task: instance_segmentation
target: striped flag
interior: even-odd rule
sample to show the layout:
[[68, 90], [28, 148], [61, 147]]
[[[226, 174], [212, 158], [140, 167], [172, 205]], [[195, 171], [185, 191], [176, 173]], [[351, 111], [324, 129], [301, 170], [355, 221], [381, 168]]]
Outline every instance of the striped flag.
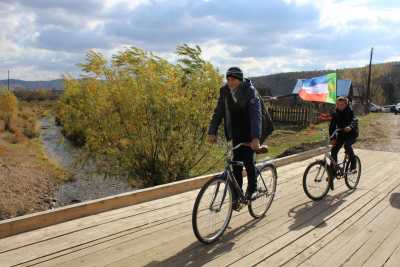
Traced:
[[336, 101], [336, 73], [331, 73], [326, 75], [304, 80], [302, 81], [302, 85], [298, 93], [301, 98], [306, 101], [310, 101], [330, 103], [334, 104]]

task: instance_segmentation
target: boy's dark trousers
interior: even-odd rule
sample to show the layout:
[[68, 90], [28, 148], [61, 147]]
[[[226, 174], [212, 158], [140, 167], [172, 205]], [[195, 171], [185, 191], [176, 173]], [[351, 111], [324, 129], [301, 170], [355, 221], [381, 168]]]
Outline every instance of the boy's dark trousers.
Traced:
[[354, 137], [347, 137], [345, 138], [340, 138], [336, 139], [336, 145], [332, 147], [331, 151], [331, 155], [336, 162], [337, 163], [338, 152], [344, 144], [344, 147], [350, 159], [351, 165], [350, 169], [353, 170], [356, 166], [356, 160], [354, 152], [352, 146], [355, 142], [356, 141]]
[[[247, 195], [250, 196], [256, 191], [256, 177], [255, 156], [255, 152], [249, 147], [242, 146], [233, 151], [233, 161], [243, 161], [247, 174], [248, 182]], [[243, 185], [243, 173], [242, 175], [243, 167], [241, 166], [233, 166], [233, 173], [241, 189]]]

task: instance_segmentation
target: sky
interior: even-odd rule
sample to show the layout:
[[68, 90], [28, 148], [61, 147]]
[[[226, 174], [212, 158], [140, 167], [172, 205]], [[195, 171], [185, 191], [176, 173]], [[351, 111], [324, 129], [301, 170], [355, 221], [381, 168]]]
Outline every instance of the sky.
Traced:
[[8, 68], [11, 72], [11, 78], [30, 80], [46, 80], [60, 78], [66, 73], [78, 77], [80, 73], [77, 63], [84, 62], [87, 51], [93, 48], [108, 57], [127, 47], [134, 46], [147, 50], [166, 58], [172, 62], [176, 60], [174, 53], [177, 45], [185, 43], [202, 47], [204, 58], [213, 63], [222, 73], [230, 66], [240, 66], [248, 77], [283, 72], [328, 69], [368, 65], [370, 47], [374, 47], [374, 62], [400, 61], [400, 0], [253, 0], [249, 1], [239, 0], [82, 0], [0, 0], [0, 79], [6, 78]]

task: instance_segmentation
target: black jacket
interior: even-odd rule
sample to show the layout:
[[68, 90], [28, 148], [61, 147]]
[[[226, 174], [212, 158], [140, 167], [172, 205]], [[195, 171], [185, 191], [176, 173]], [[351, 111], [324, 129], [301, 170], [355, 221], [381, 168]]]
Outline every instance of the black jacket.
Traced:
[[[232, 104], [232, 98], [230, 90], [226, 84], [220, 88], [220, 95], [209, 126], [208, 134], [213, 135], [217, 135], [218, 127], [224, 118], [225, 133], [226, 139], [241, 142], [245, 142], [250, 141], [255, 138], [260, 138], [261, 134], [261, 105], [255, 89], [250, 80], [245, 79], [241, 84], [236, 93], [237, 103]], [[234, 118], [231, 117], [236, 114]], [[242, 116], [238, 116], [239, 113]]]
[[346, 133], [344, 131], [340, 131], [338, 137], [339, 138], [357, 138], [359, 133], [358, 126], [358, 120], [355, 116], [353, 110], [348, 106], [347, 108], [340, 112], [337, 108], [336, 111], [331, 114], [332, 118], [329, 128], [329, 133], [332, 139], [332, 135], [336, 129], [340, 128], [341, 129], [347, 127], [351, 127], [352, 129], [350, 132]]

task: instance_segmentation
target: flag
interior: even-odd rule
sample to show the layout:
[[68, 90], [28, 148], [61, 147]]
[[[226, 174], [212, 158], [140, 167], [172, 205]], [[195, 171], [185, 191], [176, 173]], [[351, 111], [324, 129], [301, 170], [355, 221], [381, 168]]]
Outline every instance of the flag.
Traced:
[[336, 101], [336, 73], [331, 73], [326, 75], [304, 80], [302, 81], [302, 85], [298, 93], [301, 98], [306, 101], [312, 101], [330, 103], [334, 104]]

